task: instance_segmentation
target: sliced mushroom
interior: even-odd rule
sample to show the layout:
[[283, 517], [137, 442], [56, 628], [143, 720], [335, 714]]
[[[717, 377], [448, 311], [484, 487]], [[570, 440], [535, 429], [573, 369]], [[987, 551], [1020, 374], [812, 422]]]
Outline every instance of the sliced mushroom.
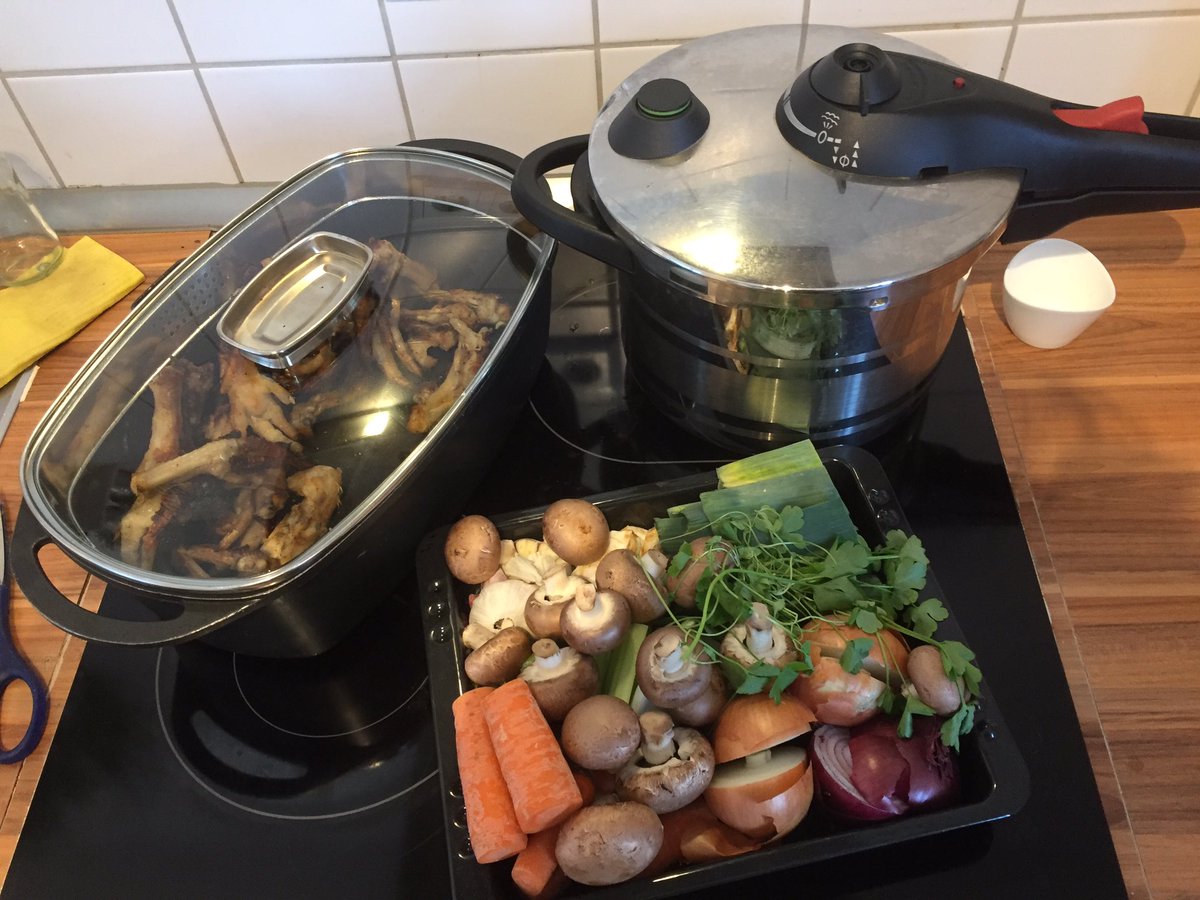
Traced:
[[784, 629], [770, 618], [768, 608], [761, 601], [751, 604], [751, 613], [746, 619], [731, 628], [722, 639], [721, 653], [748, 668], [759, 662], [763, 662], [781, 667], [796, 659], [798, 655], [791, 637]]
[[497, 685], [516, 677], [531, 651], [531, 638], [524, 629], [514, 626], [503, 629], [469, 655], [464, 662], [464, 670], [471, 681], [477, 685]]
[[660, 583], [649, 574], [637, 556], [629, 549], [617, 549], [605, 554], [596, 571], [596, 584], [598, 588], [617, 592], [627, 600], [634, 621], [642, 624], [654, 621], [665, 612], [664, 591]]
[[643, 803], [659, 814], [682, 808], [702, 794], [712, 780], [716, 765], [712, 746], [698, 731], [685, 727], [675, 727], [670, 716], [659, 709], [641, 715], [642, 742], [637, 758], [622, 769], [617, 778], [617, 792], [621, 798]]
[[628, 704], [617, 698], [606, 694], [598, 694], [580, 701], [567, 714], [562, 724], [561, 741], [565, 753], [569, 759], [586, 769], [604, 772], [613, 772], [621, 769], [637, 755], [642, 737], [638, 716]]
[[694, 648], [686, 643], [683, 631], [677, 625], [667, 625], [649, 634], [639, 650], [636, 665], [637, 682], [646, 698], [657, 707], [668, 709], [685, 705], [698, 697], [708, 687], [710, 675], [701, 644]]
[[561, 614], [560, 623], [562, 636], [570, 646], [582, 653], [593, 655], [610, 650], [619, 645], [629, 631], [631, 616], [629, 607], [624, 597], [614, 591], [606, 590], [597, 591], [590, 585], [577, 592], [575, 598], [567, 603]]
[[537, 704], [548, 721], [560, 722], [576, 704], [599, 691], [599, 678], [597, 669], [593, 660], [570, 647], [560, 647], [551, 639], [541, 639], [534, 642], [532, 649], [534, 657], [533, 663], [523, 669], [520, 675], [528, 684]]

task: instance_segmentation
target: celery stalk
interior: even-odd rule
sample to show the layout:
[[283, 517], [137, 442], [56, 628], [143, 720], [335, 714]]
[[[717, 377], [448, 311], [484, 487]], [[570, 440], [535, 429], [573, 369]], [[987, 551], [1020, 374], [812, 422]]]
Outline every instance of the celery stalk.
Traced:
[[626, 702], [631, 701], [636, 684], [636, 662], [639, 650], [649, 631], [648, 625], [634, 622], [622, 643], [612, 650], [603, 685], [603, 692]]

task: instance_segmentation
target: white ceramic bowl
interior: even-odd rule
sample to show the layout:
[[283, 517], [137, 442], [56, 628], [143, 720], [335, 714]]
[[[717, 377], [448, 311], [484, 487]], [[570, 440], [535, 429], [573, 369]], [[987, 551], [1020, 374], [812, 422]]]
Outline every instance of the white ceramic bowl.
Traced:
[[1007, 324], [1017, 337], [1031, 346], [1048, 349], [1065, 346], [1085, 331], [1115, 301], [1115, 286], [1107, 270], [1093, 254], [1075, 243], [1060, 239], [1044, 239], [1032, 243], [1017, 253], [1007, 266], [1004, 276], [1003, 304]]

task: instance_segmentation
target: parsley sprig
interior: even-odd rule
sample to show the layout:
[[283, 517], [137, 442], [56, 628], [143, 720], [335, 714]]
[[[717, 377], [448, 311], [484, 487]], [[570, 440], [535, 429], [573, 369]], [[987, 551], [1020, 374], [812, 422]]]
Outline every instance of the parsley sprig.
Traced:
[[[790, 633], [797, 646], [799, 658], [780, 667], [763, 661], [747, 667], [725, 656], [723, 662], [740, 670], [739, 693], [756, 693], [766, 689], [775, 700], [797, 678], [813, 671], [811, 646], [800, 636], [805, 627], [820, 620], [851, 624], [872, 636], [887, 628], [912, 640], [938, 646], [946, 674], [964, 684], [962, 704], [941, 728], [942, 742], [958, 750], [960, 737], [973, 728], [981, 676], [972, 653], [962, 642], [936, 640], [937, 626], [949, 616], [939, 598], [921, 597], [930, 564], [920, 540], [899, 530], [888, 531], [883, 545], [873, 549], [860, 537], [850, 541], [837, 541], [827, 548], [803, 539], [804, 510], [791, 505], [780, 510], [764, 507], [752, 512], [731, 512], [710, 523], [713, 535], [703, 552], [729, 554], [724, 568], [710, 567], [698, 583], [696, 614], [675, 619], [692, 641], [717, 647], [723, 634], [748, 616], [753, 602], [765, 603], [772, 619]], [[889, 684], [879, 702], [884, 711], [900, 716], [898, 730], [902, 737], [911, 737], [913, 715], [934, 715], [906, 684]], [[886, 644], [874, 637], [849, 640], [839, 662], [851, 675], [859, 672], [876, 642], [886, 651]], [[669, 572], [678, 575], [692, 558], [691, 545], [685, 541], [671, 562]]]

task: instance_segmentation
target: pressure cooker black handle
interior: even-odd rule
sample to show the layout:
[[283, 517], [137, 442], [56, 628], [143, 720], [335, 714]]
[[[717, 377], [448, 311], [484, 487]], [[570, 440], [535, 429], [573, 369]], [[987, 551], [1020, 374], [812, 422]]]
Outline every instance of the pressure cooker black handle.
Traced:
[[39, 551], [54, 541], [23, 505], [14, 526], [13, 539], [10, 546], [13, 574], [29, 602], [47, 619], [62, 630], [89, 641], [143, 647], [167, 645], [200, 637], [245, 614], [259, 601], [254, 599], [233, 601], [211, 600], [179, 601], [179, 616], [165, 621], [138, 621], [115, 619], [91, 612], [74, 603], [55, 588], [42, 567], [38, 557]]
[[521, 161], [520, 157], [506, 150], [487, 144], [463, 139], [443, 138], [428, 138], [407, 141], [400, 146], [431, 149], [460, 155], [486, 162], [511, 173], [515, 173]]
[[518, 210], [533, 224], [558, 240], [609, 265], [627, 272], [634, 270], [633, 256], [628, 247], [608, 230], [599, 219], [565, 207], [555, 201], [544, 177], [550, 171], [574, 163], [587, 151], [588, 135], [580, 135], [559, 140], [536, 149], [527, 155], [517, 168], [512, 187], [513, 200]]
[[847, 44], [824, 57], [799, 76], [776, 106], [776, 122], [786, 140], [815, 162], [847, 174], [916, 179], [984, 170], [1014, 170], [1022, 175], [1017, 211], [1005, 239], [1012, 240], [1047, 233], [1071, 220], [1089, 215], [1196, 206], [1200, 197], [1200, 119], [1145, 112], [1141, 98], [1126, 98], [1098, 108], [1069, 103], [933, 60], [863, 44]]

